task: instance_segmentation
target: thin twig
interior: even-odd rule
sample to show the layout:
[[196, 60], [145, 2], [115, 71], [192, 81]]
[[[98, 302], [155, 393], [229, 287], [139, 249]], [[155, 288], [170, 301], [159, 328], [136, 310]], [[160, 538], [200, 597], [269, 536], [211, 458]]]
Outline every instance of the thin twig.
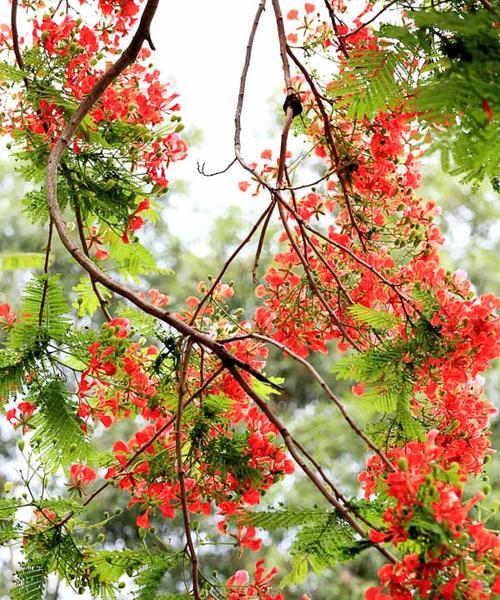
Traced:
[[289, 65], [287, 57], [286, 46], [287, 46], [286, 37], [286, 31], [285, 33], [283, 18], [280, 5], [278, 0], [272, 0], [273, 9], [275, 14], [276, 22], [278, 33], [280, 52], [285, 83], [287, 93], [292, 93], [294, 90], [292, 84]]
[[287, 219], [282, 206], [284, 201], [278, 193], [278, 209], [282, 223], [288, 238], [304, 269], [305, 274], [311, 288], [314, 292], [320, 303], [332, 319], [336, 326], [341, 332], [345, 338], [356, 350], [361, 351], [360, 347], [358, 345], [347, 332], [345, 328], [319, 289], [315, 281], [307, 260], [301, 251], [288, 224]]
[[373, 22], [387, 10], [393, 5], [397, 3], [400, 0], [392, 0], [371, 18], [352, 31], [345, 34], [339, 36], [340, 39], [344, 39], [354, 35], [366, 27]]
[[332, 25], [334, 31], [336, 36], [339, 48], [346, 58], [350, 58], [348, 53], [344, 42], [341, 35], [339, 34], [337, 22], [337, 18], [334, 11], [330, 0], [324, 0], [325, 5], [328, 11]]
[[267, 214], [266, 218], [263, 224], [259, 238], [252, 269], [252, 280], [255, 285], [257, 282], [257, 272], [259, 265], [260, 259], [264, 244], [265, 238], [269, 225], [271, 219], [273, 214], [276, 201], [275, 201], [274, 197], [271, 202], [270, 209]]
[[48, 233], [46, 246], [45, 253], [45, 257], [43, 270], [45, 278], [43, 282], [43, 287], [38, 317], [38, 327], [41, 328], [43, 319], [43, 315], [48, 291], [48, 275], [49, 269], [51, 248], [52, 244], [53, 232], [54, 226], [52, 218], [50, 218], [49, 223]]
[[185, 391], [185, 382], [192, 346], [192, 340], [188, 338], [181, 343], [184, 347], [182, 353], [182, 357], [179, 375], [178, 394], [178, 405], [175, 430], [175, 439], [177, 466], [177, 471], [179, 483], [184, 527], [189, 555], [192, 568], [192, 579], [193, 595], [196, 600], [201, 600], [199, 584], [198, 564], [198, 560], [195, 547], [193, 542], [190, 521], [184, 470], [182, 451], [182, 420], [184, 403], [183, 399]]
[[[17, 64], [20, 70], [24, 70], [24, 62], [20, 51], [18, 30], [17, 25], [17, 16], [18, 0], [12, 0], [11, 11], [11, 28], [13, 44], [13, 48]], [[27, 80], [23, 77], [25, 84]]]
[[203, 297], [198, 304], [189, 322], [191, 326], [195, 321], [202, 308], [206, 302], [211, 296], [224, 275], [231, 264], [241, 251], [250, 241], [264, 219], [269, 216], [272, 209], [272, 203], [266, 207], [266, 208], [245, 238], [244, 238], [225, 262], [217, 277], [215, 278]]
[[198, 163], [197, 161], [197, 172], [206, 177], [211, 177], [219, 175], [224, 173], [228, 171], [235, 163], [237, 159], [235, 157], [224, 169], [214, 172], [210, 173], [206, 173], [205, 170], [205, 162], [204, 162], [200, 165], [199, 161]]
[[387, 457], [361, 429], [350, 416], [343, 404], [334, 393], [319, 373], [309, 361], [295, 353], [284, 344], [272, 338], [255, 332], [252, 337], [273, 345], [289, 355], [302, 364], [319, 384], [328, 397], [337, 407], [346, 421], [354, 432], [379, 456], [390, 470], [394, 471], [395, 469]]
[[244, 63], [241, 75], [237, 103], [234, 120], [235, 124], [234, 141], [234, 149], [236, 158], [243, 168], [253, 174], [256, 174], [255, 170], [250, 167], [242, 157], [241, 152], [241, 118], [244, 98], [247, 78], [250, 64], [255, 37], [259, 24], [262, 13], [264, 11], [266, 0], [260, 0], [253, 22], [246, 48]]
[[[79, 236], [82, 248], [87, 257], [90, 257], [88, 247], [86, 241], [83, 222], [79, 205], [76, 201], [75, 204], [75, 214]], [[100, 305], [103, 314], [108, 323], [112, 318], [107, 306], [107, 301], [102, 296], [97, 286], [97, 283], [93, 275], [89, 273], [89, 277], [93, 291]]]
[[330, 121], [325, 109], [322, 99], [311, 76], [289, 47], [287, 45], [287, 51], [289, 55], [301, 72], [306, 80], [314, 96], [323, 121], [324, 132], [326, 137], [331, 156], [331, 161], [336, 173], [341, 187], [342, 193], [348, 212], [350, 220], [357, 234], [363, 249], [366, 250], [365, 240], [357, 222], [354, 214], [349, 195], [349, 187], [345, 179], [342, 167], [342, 162], [331, 130]]

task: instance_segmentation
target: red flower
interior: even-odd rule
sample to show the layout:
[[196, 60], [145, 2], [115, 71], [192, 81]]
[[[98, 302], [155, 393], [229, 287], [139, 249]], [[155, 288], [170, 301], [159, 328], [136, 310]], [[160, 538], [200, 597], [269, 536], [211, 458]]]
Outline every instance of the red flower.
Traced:
[[67, 485], [68, 489], [72, 492], [76, 492], [80, 496], [84, 495], [87, 485], [96, 479], [96, 474], [94, 470], [89, 467], [82, 464], [73, 464], [70, 469], [70, 479]]

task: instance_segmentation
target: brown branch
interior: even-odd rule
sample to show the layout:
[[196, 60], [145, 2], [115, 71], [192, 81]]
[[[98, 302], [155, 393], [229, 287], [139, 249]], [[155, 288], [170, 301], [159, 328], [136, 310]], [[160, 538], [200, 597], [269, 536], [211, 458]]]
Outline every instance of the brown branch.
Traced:
[[197, 172], [206, 177], [211, 177], [226, 173], [235, 163], [236, 162], [236, 158], [234, 158], [225, 168], [215, 172], [210, 173], [206, 173], [205, 170], [205, 163], [204, 161], [201, 165], [198, 161], [197, 163]]
[[[19, 38], [17, 24], [17, 16], [18, 0], [12, 0], [11, 13], [11, 28], [13, 44], [13, 48], [17, 64], [20, 70], [24, 70], [24, 62], [20, 51], [19, 42]], [[24, 82], [26, 83], [26, 79], [23, 77]]]
[[211, 297], [214, 291], [231, 264], [241, 251], [250, 241], [264, 219], [267, 221], [268, 218], [272, 209], [272, 203], [266, 207], [266, 208], [245, 238], [240, 243], [226, 261], [219, 273], [199, 303], [189, 322], [190, 326], [194, 323], [201, 309], [209, 298]]
[[499, 12], [498, 7], [496, 10], [493, 4], [488, 0], [480, 0], [481, 3], [485, 9], [494, 14], [498, 14]]
[[337, 18], [334, 11], [332, 6], [330, 0], [324, 0], [324, 2], [329, 14], [333, 29], [337, 38], [337, 42], [340, 49], [346, 58], [350, 57], [349, 56], [346, 47], [341, 35], [339, 34], [337, 22]]
[[331, 161], [336, 173], [341, 187], [342, 193], [349, 215], [350, 220], [357, 234], [363, 249], [366, 250], [366, 247], [363, 235], [356, 220], [349, 195], [348, 185], [344, 176], [342, 162], [331, 130], [330, 121], [325, 109], [322, 99], [311, 76], [289, 47], [287, 45], [287, 51], [289, 55], [301, 72], [306, 80], [314, 96], [323, 121], [323, 126], [329, 149]]
[[[307, 243], [314, 253], [334, 278], [339, 289], [345, 296], [351, 305], [354, 303], [349, 293], [341, 282], [339, 277], [315, 245], [311, 240], [306, 231], [302, 223], [298, 221], [298, 225], [304, 242], [304, 247]], [[295, 190], [289, 187], [295, 209], [297, 212], [297, 207], [295, 199]], [[287, 172], [287, 181], [290, 186], [290, 179]]]
[[43, 319], [43, 315], [48, 289], [48, 277], [49, 265], [52, 242], [54, 225], [52, 219], [50, 219], [49, 222], [48, 234], [46, 246], [44, 265], [43, 269], [45, 278], [44, 280], [42, 294], [39, 311], [38, 318], [38, 327], [41, 328]]
[[178, 393], [178, 405], [175, 430], [175, 439], [177, 466], [177, 471], [179, 483], [184, 527], [189, 555], [192, 568], [192, 577], [193, 595], [196, 600], [201, 600], [199, 584], [198, 560], [192, 536], [186, 490], [182, 451], [182, 420], [184, 404], [183, 399], [185, 392], [185, 382], [192, 346], [192, 340], [188, 337], [183, 344], [184, 348], [182, 354], [182, 358], [179, 376]]
[[293, 120], [294, 116], [293, 108], [289, 105], [286, 110], [286, 114], [281, 136], [280, 152], [276, 185], [276, 188], [279, 189], [282, 187], [286, 163], [286, 158], [288, 138], [289, 131]]
[[381, 8], [381, 10], [368, 20], [362, 24], [354, 30], [345, 34], [340, 35], [338, 39], [344, 39], [349, 37], [357, 33], [367, 26], [373, 22], [387, 10], [393, 5], [399, 1], [397, 0], [393, 0], [385, 6]]
[[287, 222], [286, 215], [283, 209], [283, 204], [288, 206], [278, 193], [277, 195], [278, 201], [278, 208], [281, 220], [289, 240], [303, 267], [310, 286], [325, 309], [337, 327], [349, 342], [356, 350], [360, 351], [360, 348], [347, 332], [345, 328], [319, 289], [315, 281], [308, 263], [295, 240], [293, 235]]
[[234, 120], [235, 125], [234, 142], [234, 150], [236, 158], [243, 168], [258, 178], [262, 184], [267, 187], [266, 182], [257, 174], [255, 170], [250, 167], [242, 157], [241, 152], [241, 118], [247, 78], [250, 64], [255, 37], [260, 21], [261, 16], [266, 4], [266, 0], [261, 0], [258, 6], [253, 22], [246, 48], [244, 63], [242, 71]]
[[274, 211], [275, 204], [275, 200], [273, 197], [271, 204], [270, 209], [263, 224], [261, 232], [259, 238], [252, 269], [252, 280], [255, 285], [257, 282], [257, 272], [264, 243], [266, 234]]
[[287, 49], [286, 34], [279, 0], [272, 0], [273, 9], [275, 14], [276, 22], [278, 33], [280, 52], [285, 83], [287, 94], [294, 92], [291, 80], [290, 69], [287, 56]]

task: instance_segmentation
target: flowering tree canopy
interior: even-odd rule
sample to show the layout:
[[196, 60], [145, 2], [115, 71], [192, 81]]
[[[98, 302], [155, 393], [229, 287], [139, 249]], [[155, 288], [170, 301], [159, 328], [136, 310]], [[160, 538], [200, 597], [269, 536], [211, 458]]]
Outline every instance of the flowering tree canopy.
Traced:
[[[31, 183], [23, 209], [47, 236], [43, 253], [11, 257], [34, 272], [20, 301], [1, 305], [0, 395], [7, 423], [19, 432], [19, 449], [25, 463], [24, 487], [6, 490], [0, 501], [1, 544], [19, 543], [23, 554], [11, 595], [15, 600], [43, 599], [47, 578], [52, 572], [74, 589], [101, 598], [116, 598], [125, 587], [138, 599], [155, 599], [164, 573], [181, 564], [184, 574], [169, 598], [278, 600], [309, 574], [368, 551], [383, 556], [378, 583], [365, 591], [365, 600], [488, 599], [500, 592], [498, 537], [487, 526], [480, 507], [485, 493], [469, 491], [492, 453], [488, 429], [494, 409], [483, 393], [483, 373], [498, 354], [498, 300], [492, 295], [477, 296], [463, 271], [447, 272], [440, 262], [441, 232], [435, 220], [439, 205], [419, 196], [419, 158], [438, 146], [446, 169], [477, 186], [483, 179], [500, 188], [498, 35], [499, 11], [487, 0], [346, 3], [342, 0], [318, 0], [317, 4], [256, 0], [235, 106], [234, 168], [241, 168], [240, 190], [262, 204], [262, 213], [215, 277], [200, 282], [183, 304], [173, 306], [166, 290], [140, 289], [145, 276], [160, 269], [136, 233], [154, 217], [169, 188], [169, 165], [188, 156], [178, 95], [152, 65], [154, 19], [159, 0], [12, 0], [11, 22], [0, 29], [2, 128], [23, 177]], [[271, 398], [282, 390], [267, 354], [272, 347], [317, 382], [339, 417], [323, 424], [332, 436], [342, 420], [367, 454], [358, 496], [348, 497], [335, 479], [284, 422]], [[241, 145], [241, 119], [255, 36], [265, 9], [274, 16], [283, 74], [281, 145], [247, 157]], [[194, 519], [215, 522], [218, 543], [235, 545], [234, 558], [261, 548], [263, 529], [293, 528], [292, 571], [280, 574], [269, 561], [257, 560], [253, 573], [239, 568], [226, 580], [205, 571]], [[113, 549], [90, 543], [87, 534], [100, 525], [88, 520], [87, 509], [111, 485], [126, 496], [145, 545], [138, 548]], [[246, 318], [228, 305], [239, 286], [224, 279], [229, 265], [252, 240], [258, 240], [253, 272], [258, 309]], [[302, 471], [328, 508], [262, 508], [263, 495], [294, 471]], [[82, 276], [69, 297], [50, 258], [57, 235]], [[333, 377], [349, 381], [355, 398], [375, 415], [369, 427], [361, 427], [328, 382]], [[154, 524], [179, 515], [183, 521], [183, 544], [177, 549], [155, 535]], [[259, 262], [274, 218], [279, 222], [278, 251], [266, 271]], [[93, 441], [102, 428], [116, 432], [114, 445], [103, 453]], [[320, 373], [310, 361], [314, 353], [333, 354], [330, 374]], [[304, 140], [305, 152], [293, 157], [287, 146], [290, 133]], [[132, 436], [118, 440], [124, 421], [135, 424]]]

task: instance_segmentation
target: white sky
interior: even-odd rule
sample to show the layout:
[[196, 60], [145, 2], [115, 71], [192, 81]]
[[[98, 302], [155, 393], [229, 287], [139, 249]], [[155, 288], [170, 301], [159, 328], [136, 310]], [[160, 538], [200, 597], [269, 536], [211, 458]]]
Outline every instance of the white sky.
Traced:
[[[158, 65], [165, 78], [172, 81], [180, 94], [181, 114], [188, 130], [193, 127], [202, 129], [203, 140], [199, 146], [192, 148], [186, 160], [171, 167], [171, 177], [180, 177], [189, 182], [188, 197], [173, 194], [166, 200], [173, 209], [168, 211], [169, 224], [173, 230], [194, 241], [203, 237], [207, 223], [207, 215], [215, 216], [224, 213], [229, 203], [244, 203], [249, 209], [260, 206], [265, 199], [255, 199], [238, 191], [237, 182], [248, 178], [239, 166], [234, 165], [229, 173], [211, 178], [203, 177], [196, 172], [196, 162], [206, 162], [206, 172], [217, 171], [225, 167], [233, 158], [234, 113], [247, 40], [257, 4], [256, 0], [219, 0], [215, 3], [197, 0], [176, 3], [175, 24], [170, 23], [169, 4], [163, 3], [153, 29], [153, 39], [157, 48]], [[268, 10], [263, 14], [257, 35], [244, 105], [242, 142], [244, 155], [253, 161], [265, 147], [277, 148], [279, 132], [270, 132], [274, 114], [274, 106], [269, 99], [279, 93], [283, 84], [275, 24], [272, 13]], [[189, 217], [189, 227], [185, 226]]]

